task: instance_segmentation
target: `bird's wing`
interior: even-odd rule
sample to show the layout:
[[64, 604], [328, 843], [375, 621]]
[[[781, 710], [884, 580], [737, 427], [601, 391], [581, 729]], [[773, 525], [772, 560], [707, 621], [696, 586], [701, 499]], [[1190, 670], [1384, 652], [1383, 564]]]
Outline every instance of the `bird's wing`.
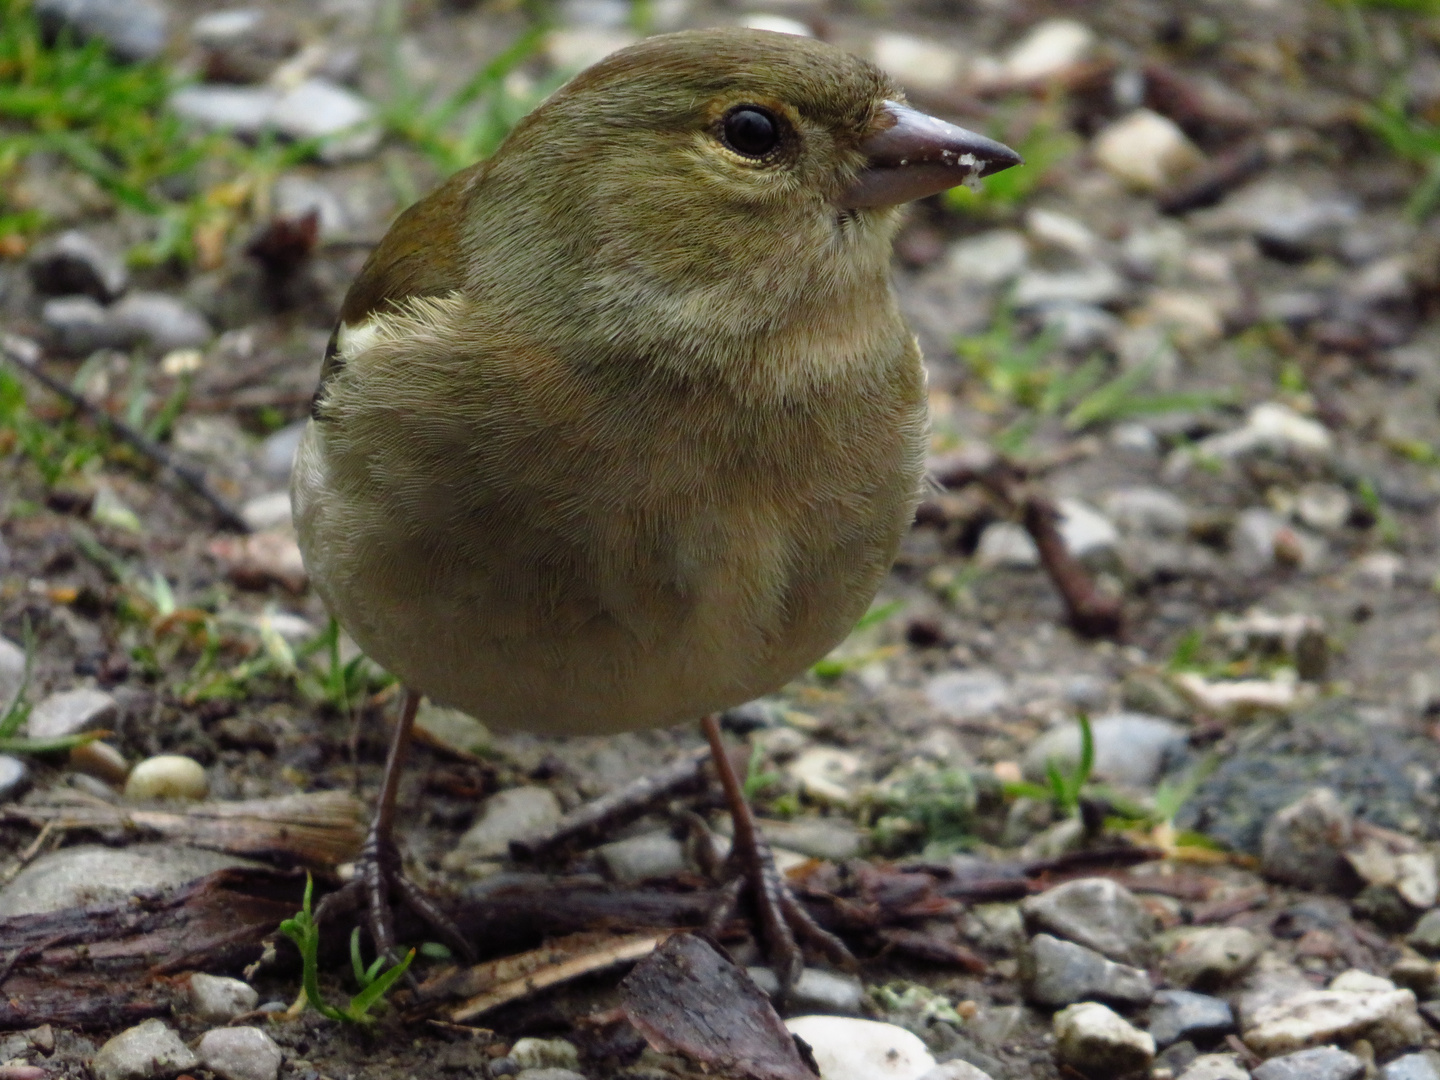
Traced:
[[338, 321], [329, 340], [310, 412], [317, 420], [322, 418], [320, 407], [328, 383], [344, 367], [347, 357], [355, 355], [373, 334], [372, 320], [412, 298], [446, 295], [462, 286], [464, 273], [461, 241], [466, 202], [483, 162], [456, 173], [433, 192], [404, 211], [371, 254], [347, 294]]

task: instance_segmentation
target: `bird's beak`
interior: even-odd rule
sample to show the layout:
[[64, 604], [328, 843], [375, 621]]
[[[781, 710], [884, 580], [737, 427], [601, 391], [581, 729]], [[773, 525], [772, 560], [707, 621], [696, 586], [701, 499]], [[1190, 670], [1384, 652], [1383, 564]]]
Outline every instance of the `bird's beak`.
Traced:
[[892, 101], [885, 101], [883, 111], [893, 122], [865, 138], [860, 147], [869, 161], [838, 201], [844, 209], [897, 205], [944, 191], [974, 178], [980, 178], [1023, 163], [1018, 153], [999, 142]]

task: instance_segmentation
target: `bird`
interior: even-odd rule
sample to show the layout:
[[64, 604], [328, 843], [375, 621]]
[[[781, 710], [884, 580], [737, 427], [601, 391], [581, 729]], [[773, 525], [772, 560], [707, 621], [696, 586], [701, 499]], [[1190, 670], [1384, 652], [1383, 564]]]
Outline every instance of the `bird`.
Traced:
[[1021, 163], [1008, 146], [910, 108], [898, 83], [872, 63], [816, 39], [752, 29], [720, 28], [656, 35], [619, 50], [580, 73], [520, 121], [491, 157], [457, 173], [397, 218], [352, 283], [340, 311], [292, 473], [292, 510], [312, 586], [357, 645], [405, 685], [368, 841], [337, 906], [364, 907], [377, 952], [394, 955], [393, 903], [408, 905], [454, 942], [454, 929], [402, 869], [393, 834], [399, 780], [421, 694], [502, 730], [597, 735], [701, 720], [735, 819], [737, 851], [768, 948], [788, 986], [804, 965], [794, 934], [818, 939], [782, 886], [724, 751], [717, 714], [781, 688], [844, 639], [880, 589], [919, 500], [928, 438], [926, 380], [918, 344], [899, 313], [889, 267], [903, 204]]

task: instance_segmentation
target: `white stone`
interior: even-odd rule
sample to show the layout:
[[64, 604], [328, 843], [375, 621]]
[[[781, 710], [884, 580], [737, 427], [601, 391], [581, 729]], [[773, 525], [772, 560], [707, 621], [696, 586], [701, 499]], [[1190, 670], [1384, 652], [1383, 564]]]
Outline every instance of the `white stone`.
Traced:
[[1205, 711], [1222, 715], [1241, 715], [1262, 711], [1286, 711], [1294, 707], [1302, 695], [1293, 669], [1280, 669], [1272, 679], [1226, 680], [1211, 680], [1192, 672], [1180, 673], [1173, 681]]
[[529, 1037], [518, 1040], [511, 1049], [508, 1056], [522, 1069], [566, 1068], [571, 1069], [579, 1068], [579, 1056], [577, 1048], [565, 1039], [544, 1039]]
[[936, 1063], [921, 1040], [909, 1031], [895, 1025], [854, 1018], [812, 1015], [793, 1018], [786, 1022], [786, 1028], [810, 1045], [820, 1070], [820, 1080], [917, 1080], [936, 1067]]
[[653, 878], [665, 877], [688, 869], [690, 865], [684, 844], [668, 832], [652, 832], [611, 842], [600, 846], [595, 853], [604, 865], [611, 879], [623, 883], [634, 883]]
[[1123, 531], [1133, 533], [1147, 533], [1163, 536], [1182, 534], [1189, 528], [1190, 512], [1183, 500], [1163, 489], [1152, 487], [1133, 487], [1113, 490], [1101, 500], [1106, 515]]
[[1069, 1006], [1054, 1015], [1053, 1022], [1057, 1057], [1086, 1075], [1097, 1076], [1122, 1076], [1147, 1068], [1155, 1056], [1155, 1041], [1149, 1034], [1141, 1031], [1106, 1006], [1093, 1002], [1083, 1002]]
[[1374, 992], [1385, 993], [1394, 991], [1398, 988], [1395, 983], [1387, 979], [1359, 969], [1352, 968], [1334, 977], [1328, 985], [1328, 989], [1336, 991], [1354, 993], [1370, 993]]
[[990, 1074], [969, 1063], [959, 1059], [955, 1059], [938, 1065], [933, 1069], [921, 1076], [919, 1080], [993, 1080]]
[[1010, 50], [1003, 61], [1004, 75], [1010, 80], [1018, 82], [1039, 81], [1054, 77], [1085, 58], [1096, 42], [1096, 35], [1088, 26], [1073, 19], [1055, 18], [1040, 22]]
[[1025, 221], [1027, 232], [1037, 243], [1060, 249], [1084, 259], [1093, 258], [1100, 248], [1099, 238], [1088, 226], [1073, 216], [1044, 208], [1036, 207], [1026, 212]]
[[1141, 108], [1107, 126], [1096, 135], [1091, 145], [1092, 153], [1100, 165], [1117, 178], [1143, 191], [1153, 191], [1166, 187], [1203, 160], [1201, 153], [1173, 121], [1148, 109]]
[[182, 87], [172, 94], [169, 101], [170, 111], [204, 129], [232, 131], [241, 135], [255, 135], [264, 130], [280, 98], [279, 92], [269, 88], [195, 84]]
[[986, 526], [982, 533], [975, 552], [975, 559], [982, 566], [991, 568], [1030, 569], [1039, 565], [1039, 554], [1033, 540], [1023, 526], [1013, 522], [999, 521]]
[[321, 138], [325, 140], [319, 151], [321, 159], [333, 162], [367, 157], [377, 148], [383, 135], [382, 127], [376, 122], [374, 105], [350, 90], [320, 77], [306, 79], [287, 91], [275, 105], [267, 122], [283, 134], [295, 139]]
[[1334, 437], [1322, 424], [1300, 415], [1287, 406], [1272, 401], [1254, 406], [1243, 426], [1233, 431], [1210, 436], [1200, 441], [1195, 448], [1199, 454], [1225, 460], [1267, 451], [1278, 456], [1324, 457], [1334, 450]]
[[561, 72], [576, 72], [593, 64], [638, 40], [636, 34], [626, 31], [588, 29], [556, 30], [547, 35], [545, 48], [547, 57], [552, 67]]
[[1059, 498], [1056, 504], [1061, 516], [1057, 527], [1069, 553], [1079, 559], [1114, 550], [1119, 541], [1119, 533], [1115, 526], [1106, 516], [1082, 501], [1071, 498]]
[[192, 1010], [200, 1019], [209, 1023], [222, 1024], [255, 1009], [259, 1002], [258, 992], [248, 984], [238, 979], [195, 972], [190, 978], [189, 989]]
[[[110, 694], [91, 688], [78, 688], [48, 696], [33, 708], [26, 722], [28, 736], [37, 739], [61, 738], [108, 727], [118, 718], [118, 705]], [[0, 707], [7, 705], [10, 699], [0, 700]]]
[[292, 519], [290, 498], [288, 490], [279, 490], [249, 499], [241, 506], [240, 515], [251, 530], [258, 531], [289, 525]]
[[1419, 910], [1425, 910], [1435, 906], [1440, 899], [1440, 877], [1438, 877], [1435, 856], [1429, 852], [1403, 853], [1396, 859], [1399, 871], [1395, 883], [1396, 890], [1407, 903]]
[[1258, 1009], [1243, 1036], [1245, 1044], [1262, 1056], [1270, 1057], [1293, 1052], [1309, 1047], [1363, 1036], [1371, 1028], [1405, 1022], [1412, 1015], [1418, 1023], [1415, 994], [1409, 990], [1380, 990], [1353, 992], [1327, 989], [1303, 992], [1271, 1005]]
[[739, 21], [739, 25], [753, 29], [806, 37], [814, 37], [814, 32], [810, 27], [797, 19], [766, 13], [757, 12], [744, 15]]
[[197, 1051], [203, 1065], [224, 1080], [277, 1080], [283, 1056], [280, 1046], [265, 1031], [254, 1026], [219, 1027], [207, 1032], [200, 1040]]
[[96, 1080], [159, 1080], [198, 1067], [199, 1059], [164, 1022], [157, 1018], [152, 1018], [113, 1037], [100, 1048], [91, 1063], [90, 1070]]
[[991, 714], [1008, 704], [1012, 698], [1010, 684], [997, 672], [985, 668], [945, 672], [933, 677], [926, 686], [926, 696], [933, 707], [953, 720], [975, 719]]
[[1127, 284], [1113, 269], [1103, 262], [1095, 261], [1077, 270], [1051, 271], [1032, 270], [1025, 273], [1017, 280], [1012, 299], [1017, 308], [1033, 308], [1056, 304], [1086, 304], [1103, 306], [1123, 299], [1128, 290]]
[[1025, 269], [1028, 259], [1028, 245], [1023, 235], [1014, 230], [1003, 229], [984, 232], [957, 242], [948, 250], [947, 267], [953, 275], [967, 283], [988, 287], [995, 287], [1015, 278]]
[[1165, 330], [1175, 344], [1183, 348], [1191, 349], [1217, 341], [1223, 336], [1225, 328], [1223, 315], [1214, 302], [1205, 296], [1190, 290], [1158, 289], [1152, 292], [1138, 315], [1139, 320]]
[[1343, 528], [1348, 521], [1352, 510], [1351, 500], [1348, 492], [1338, 485], [1314, 482], [1303, 485], [1296, 496], [1296, 513], [1302, 523], [1321, 532], [1336, 532]]
[[1235, 1054], [1208, 1054], [1197, 1057], [1184, 1072], [1180, 1074], [1179, 1080], [1250, 1080], [1250, 1073], [1240, 1062]]
[[849, 805], [855, 799], [855, 788], [862, 765], [861, 758], [852, 752], [833, 747], [817, 746], [808, 748], [786, 767], [786, 772], [801, 785], [802, 790], [813, 798], [838, 805]]
[[208, 780], [203, 766], [193, 759], [180, 755], [159, 755], [142, 761], [135, 765], [126, 781], [124, 792], [126, 798], [134, 801], [160, 799], [201, 800], [208, 794]]
[[950, 87], [958, 81], [966, 67], [964, 57], [958, 50], [938, 42], [896, 32], [883, 32], [876, 35], [872, 47], [872, 58], [876, 64], [905, 85], [921, 90], [938, 90]]

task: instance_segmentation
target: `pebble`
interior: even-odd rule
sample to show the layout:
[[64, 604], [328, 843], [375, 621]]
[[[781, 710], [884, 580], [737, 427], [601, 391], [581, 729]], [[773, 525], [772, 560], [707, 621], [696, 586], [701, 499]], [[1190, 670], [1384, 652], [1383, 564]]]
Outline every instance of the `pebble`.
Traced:
[[10, 755], [0, 754], [0, 803], [19, 797], [29, 781], [29, 769], [26, 763], [21, 759]]
[[811, 1015], [788, 1019], [786, 1028], [811, 1046], [822, 1080], [917, 1080], [936, 1067], [936, 1062], [917, 1035], [895, 1025], [850, 1017]]
[[340, 197], [329, 187], [312, 178], [288, 172], [277, 180], [272, 190], [272, 205], [276, 217], [297, 220], [315, 213], [319, 238], [322, 242], [347, 235], [350, 230], [350, 215]]
[[958, 241], [949, 248], [946, 261], [948, 272], [968, 283], [989, 288], [997, 287], [1013, 279], [1025, 270], [1028, 260], [1028, 245], [1023, 235], [1016, 230], [992, 230]]
[[1057, 335], [1056, 345], [1066, 351], [1080, 353], [1109, 346], [1116, 338], [1125, 332], [1124, 324], [1115, 316], [1101, 308], [1088, 304], [1066, 302], [1048, 305], [1039, 310], [1039, 315], [1044, 332]]
[[1417, 1012], [1415, 995], [1410, 990], [1392, 989], [1386, 990], [1308, 990], [1256, 1010], [1243, 1035], [1246, 1046], [1265, 1057], [1285, 1054], [1331, 1041], [1367, 1037], [1380, 1049], [1386, 1043], [1400, 1049], [1419, 1044], [1426, 1027]]
[[1236, 1023], [1230, 1005], [1221, 999], [1184, 990], [1163, 989], [1157, 991], [1150, 1007], [1148, 1029], [1158, 1046], [1165, 1047], [1183, 1039], [1198, 1042], [1210, 1042], [1236, 1030]]
[[1243, 927], [1204, 927], [1181, 931], [1174, 937], [1161, 966], [1167, 980], [1182, 987], [1215, 988], [1229, 983], [1250, 969], [1263, 952], [1265, 943], [1254, 933]]
[[1005, 78], [1015, 82], [1034, 82], [1052, 79], [1086, 58], [1096, 43], [1096, 34], [1086, 25], [1076, 20], [1064, 18], [1053, 18], [1037, 23], [1004, 57], [1002, 70]]
[[1021, 957], [1020, 973], [1026, 998], [1033, 1003], [1048, 1006], [1063, 1006], [1088, 999], [1097, 999], [1119, 1004], [1138, 1005], [1146, 1004], [1152, 999], [1154, 991], [1148, 974], [1143, 970], [1111, 961], [1091, 949], [1043, 933], [1035, 936]]
[[287, 527], [261, 531], [242, 537], [216, 536], [206, 548], [225, 568], [227, 576], [237, 586], [247, 589], [264, 589], [276, 583], [297, 594], [304, 591], [307, 581], [303, 559], [292, 529]]
[[206, 129], [230, 131], [238, 135], [254, 137], [269, 129], [295, 140], [320, 139], [319, 158], [331, 163], [368, 157], [378, 146], [383, 132], [375, 120], [374, 105], [358, 95], [324, 77], [313, 76], [282, 92], [266, 87], [244, 87], [200, 84], [182, 87], [170, 97], [171, 110]]
[[0, 637], [0, 708], [7, 708], [21, 690], [25, 680], [26, 661], [24, 649], [4, 637]]
[[1266, 824], [1261, 839], [1262, 872], [1273, 881], [1332, 892], [1346, 891], [1355, 878], [1345, 859], [1344, 852], [1354, 843], [1354, 822], [1350, 813], [1340, 802], [1334, 791], [1328, 788], [1318, 788], [1275, 813]]
[[1095, 262], [1080, 269], [1055, 271], [1035, 269], [1024, 272], [1016, 281], [1011, 300], [1018, 309], [1032, 309], [1061, 304], [1084, 304], [1103, 307], [1120, 301], [1127, 295], [1128, 288], [1123, 279], [1105, 263]]
[[523, 1069], [515, 1075], [515, 1080], [588, 1080], [585, 1076], [570, 1069], [562, 1068], [547, 1067]]
[[204, 346], [213, 338], [214, 331], [204, 316], [186, 302], [167, 293], [136, 291], [125, 295], [109, 309], [110, 319], [126, 341], [135, 344], [145, 343], [158, 353]]
[[251, 865], [248, 861], [220, 853], [168, 843], [148, 842], [117, 849], [95, 844], [85, 844], [64, 848], [39, 857], [0, 890], [0, 918], [120, 901], [135, 893], [170, 888], [221, 869]]
[[424, 698], [417, 713], [416, 726], [424, 730], [427, 735], [442, 744], [463, 753], [484, 754], [492, 745], [492, 736], [488, 728], [477, 719], [459, 710], [436, 705]]
[[152, 60], [160, 56], [166, 44], [168, 18], [166, 8], [156, 0], [35, 0], [32, 10], [43, 26], [52, 33], [66, 27], [83, 37], [101, 39], [118, 58], [132, 62]]
[[1156, 928], [1154, 917], [1129, 890], [1108, 878], [1089, 878], [1066, 882], [1027, 899], [1020, 905], [1027, 927], [1032, 933], [1044, 932], [1089, 948], [1119, 963], [1140, 966], [1145, 964], [1151, 951], [1150, 938]]
[[[786, 1007], [820, 1010], [827, 1014], [850, 1015], [862, 1015], [865, 1009], [866, 996], [864, 986], [857, 977], [807, 966], [793, 987]], [[752, 980], [763, 992], [772, 997], [779, 992], [779, 982], [773, 971], [765, 967], [751, 967], [747, 969]]]
[[30, 738], [41, 739], [63, 738], [112, 726], [118, 718], [118, 703], [110, 694], [93, 688], [79, 688], [50, 695], [34, 707], [27, 720], [27, 732]]
[[197, 1047], [197, 1053], [204, 1067], [215, 1073], [223, 1080], [277, 1080], [283, 1056], [281, 1049], [266, 1031], [252, 1026], [218, 1027], [204, 1034]]
[[271, 88], [209, 84], [193, 84], [179, 88], [169, 99], [170, 110], [195, 125], [210, 130], [230, 131], [238, 135], [254, 137], [264, 130], [280, 97], [279, 92]]
[[254, 1010], [258, 1004], [258, 992], [248, 984], [238, 979], [196, 972], [190, 977], [189, 986], [191, 1008], [198, 1018], [208, 1023], [223, 1024], [244, 1013]]
[[1331, 484], [1313, 482], [1305, 484], [1296, 494], [1295, 513], [1302, 523], [1320, 532], [1337, 532], [1346, 525], [1351, 515], [1352, 506], [1349, 494], [1344, 488]]
[[813, 858], [838, 861], [859, 857], [863, 849], [865, 834], [849, 819], [842, 817], [807, 817], [790, 820], [765, 819], [759, 823], [765, 835], [773, 846], [802, 854]]
[[814, 799], [839, 806], [848, 806], [854, 802], [862, 765], [860, 756], [850, 751], [828, 746], [812, 746], [803, 751], [785, 767], [786, 773], [800, 784], [802, 790]]
[[965, 68], [965, 58], [959, 51], [939, 42], [897, 32], [882, 32], [875, 36], [872, 47], [872, 58], [876, 64], [906, 86], [920, 90], [940, 90], [953, 86], [960, 78]]
[[279, 490], [250, 498], [240, 507], [240, 515], [252, 531], [259, 531], [288, 525], [293, 521], [289, 490]]
[[1010, 521], [998, 521], [987, 525], [980, 536], [975, 553], [975, 560], [981, 567], [1011, 569], [1033, 569], [1039, 565], [1039, 552], [1033, 540], [1023, 526]]
[[1064, 1008], [1053, 1017], [1053, 1027], [1056, 1043], [1056, 1054], [1059, 1060], [1086, 1075], [1100, 1077], [1121, 1077], [1147, 1069], [1155, 1056], [1155, 1043], [1149, 1034], [1141, 1031], [1106, 1006], [1093, 1002], [1084, 1002]]
[[[1096, 780], [1133, 788], [1148, 788], [1155, 784], [1175, 756], [1184, 750], [1189, 729], [1172, 721], [1136, 712], [1117, 712], [1098, 717], [1091, 721], [1094, 750], [1093, 776]], [[1053, 727], [1032, 743], [1026, 752], [1022, 764], [1025, 775], [1036, 782], [1043, 782], [1047, 772], [1047, 763], [1053, 761], [1064, 767], [1073, 767], [1078, 764], [1081, 746], [1080, 730], [1077, 724], [1066, 722]]]
[[1210, 436], [1200, 441], [1194, 449], [1201, 455], [1226, 460], [1264, 453], [1287, 458], [1311, 459], [1329, 456], [1334, 451], [1334, 438], [1326, 427], [1315, 420], [1302, 416], [1287, 406], [1276, 402], [1265, 402], [1254, 406], [1241, 427], [1232, 431]]
[[114, 800], [116, 794], [104, 785], [119, 786], [124, 784], [130, 772], [130, 764], [121, 752], [109, 743], [102, 740], [94, 740], [74, 747], [69, 752], [67, 763], [68, 767], [87, 778], [102, 782], [103, 797]]
[[1195, 215], [1194, 222], [1197, 229], [1247, 232], [1255, 238], [1264, 250], [1283, 258], [1298, 259], [1338, 248], [1346, 228], [1358, 218], [1360, 211], [1359, 200], [1349, 196], [1311, 190], [1302, 184], [1286, 179], [1264, 178], [1237, 190], [1212, 210]]
[[569, 1069], [577, 1068], [579, 1063], [579, 1052], [574, 1044], [565, 1039], [546, 1039], [527, 1037], [517, 1041], [507, 1055], [522, 1069], [564, 1068]]
[[88, 296], [71, 296], [47, 300], [41, 307], [41, 320], [52, 336], [57, 349], [71, 356], [84, 356], [100, 348], [123, 348], [128, 344], [111, 319], [107, 309]]
[[631, 884], [654, 878], [668, 877], [692, 869], [685, 844], [667, 831], [657, 831], [604, 844], [597, 848], [595, 853], [604, 866], [610, 878], [617, 882]]
[[507, 858], [511, 841], [542, 832], [557, 823], [563, 814], [559, 802], [549, 789], [535, 786], [521, 786], [500, 791], [486, 800], [477, 821], [461, 837], [454, 850], [444, 857], [443, 863], [447, 869], [462, 869], [471, 862]]
[[1269, 570], [1282, 562], [1312, 570], [1324, 558], [1324, 544], [1291, 527], [1285, 519], [1270, 510], [1262, 508], [1247, 508], [1237, 515], [1230, 539], [1233, 562], [1241, 574], [1258, 574]]
[[1142, 107], [1115, 121], [1098, 132], [1091, 143], [1091, 151], [1096, 161], [1112, 175], [1140, 191], [1153, 192], [1169, 186], [1203, 161], [1203, 156], [1173, 120]]
[[1216, 1054], [1198, 1056], [1180, 1076], [1178, 1080], [1251, 1080], [1250, 1074], [1234, 1054]]
[[200, 1063], [198, 1058], [164, 1022], [156, 1017], [121, 1032], [102, 1045], [89, 1066], [95, 1080], [148, 1080], [171, 1077], [180, 1072], [196, 1068]]
[[1406, 939], [1407, 943], [1420, 952], [1429, 957], [1440, 957], [1440, 909], [1432, 909], [1423, 915]]
[[204, 767], [194, 759], [180, 755], [158, 755], [139, 762], [131, 769], [124, 788], [124, 798], [135, 801], [173, 799], [186, 800], [203, 800], [208, 793], [208, 780]]
[[1087, 560], [1099, 555], [1112, 553], [1119, 541], [1119, 533], [1113, 522], [1103, 514], [1083, 501], [1071, 498], [1059, 498], [1055, 504], [1061, 515], [1057, 526], [1068, 552], [1077, 559]]
[[936, 710], [957, 721], [975, 719], [991, 715], [1011, 702], [1012, 690], [1008, 681], [997, 672], [985, 668], [946, 672], [932, 677], [926, 685], [926, 698]]
[[264, 473], [273, 479], [288, 481], [291, 473], [295, 454], [308, 424], [308, 419], [290, 424], [273, 432], [263, 440], [259, 453], [259, 464]]
[[1332, 1046], [1325, 1046], [1310, 1049], [1272, 1059], [1256, 1067], [1252, 1074], [1253, 1080], [1358, 1080], [1365, 1075], [1366, 1068], [1364, 1060]]
[[51, 296], [86, 295], [102, 303], [108, 303], [124, 292], [129, 282], [129, 275], [124, 261], [113, 252], [106, 249], [88, 234], [77, 230], [68, 230], [40, 244], [28, 260], [28, 269], [32, 284], [37, 292]]
[[1379, 1072], [1379, 1080], [1440, 1080], [1440, 1053], [1431, 1050], [1405, 1055], [1386, 1064]]

